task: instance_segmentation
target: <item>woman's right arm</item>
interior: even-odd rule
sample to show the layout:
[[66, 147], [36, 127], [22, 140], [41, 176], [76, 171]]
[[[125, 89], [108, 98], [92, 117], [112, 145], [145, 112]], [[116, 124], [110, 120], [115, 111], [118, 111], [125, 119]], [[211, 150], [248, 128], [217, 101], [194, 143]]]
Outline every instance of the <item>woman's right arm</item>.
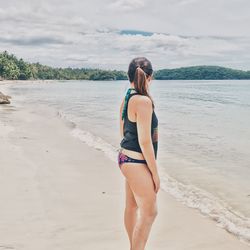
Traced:
[[157, 193], [159, 188], [160, 182], [158, 172], [157, 165], [155, 157], [151, 134], [151, 125], [153, 109], [152, 106], [152, 102], [149, 97], [145, 96], [141, 96], [138, 100], [136, 110], [137, 131], [138, 133], [138, 140], [144, 157], [150, 170], [155, 184], [155, 189]]

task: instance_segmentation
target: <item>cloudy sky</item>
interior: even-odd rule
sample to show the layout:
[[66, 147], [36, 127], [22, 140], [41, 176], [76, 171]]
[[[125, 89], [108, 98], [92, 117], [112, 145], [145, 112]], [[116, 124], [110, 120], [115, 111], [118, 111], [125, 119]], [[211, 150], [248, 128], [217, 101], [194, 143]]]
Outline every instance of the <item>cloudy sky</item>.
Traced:
[[154, 69], [169, 68], [196, 65], [217, 65], [250, 70], [250, 0], [244, 0], [114, 0], [45, 0], [41, 1], [33, 0], [0, 0], [0, 51], [6, 50], [30, 62], [38, 62], [52, 66], [61, 67], [87, 67], [109, 69], [119, 69], [126, 70], [131, 59], [137, 56], [145, 56], [152, 61]]

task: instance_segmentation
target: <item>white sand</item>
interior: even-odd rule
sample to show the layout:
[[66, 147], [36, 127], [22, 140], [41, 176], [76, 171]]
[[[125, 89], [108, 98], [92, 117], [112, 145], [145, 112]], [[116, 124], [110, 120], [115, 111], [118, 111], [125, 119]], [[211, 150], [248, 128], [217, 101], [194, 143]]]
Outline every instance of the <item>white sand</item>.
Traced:
[[[124, 178], [117, 164], [106, 158], [103, 152], [93, 149], [70, 135], [71, 128], [56, 116], [55, 112], [39, 107], [21, 108], [17, 109], [12, 105], [0, 106], [0, 196], [1, 200], [0, 225], [0, 249], [39, 250], [129, 250], [129, 243], [123, 223], [123, 214], [125, 202]], [[244, 250], [250, 248], [234, 236], [216, 225], [214, 221], [200, 214], [198, 210], [186, 207], [161, 189], [158, 196], [158, 205], [159, 213], [153, 226], [146, 250]]]

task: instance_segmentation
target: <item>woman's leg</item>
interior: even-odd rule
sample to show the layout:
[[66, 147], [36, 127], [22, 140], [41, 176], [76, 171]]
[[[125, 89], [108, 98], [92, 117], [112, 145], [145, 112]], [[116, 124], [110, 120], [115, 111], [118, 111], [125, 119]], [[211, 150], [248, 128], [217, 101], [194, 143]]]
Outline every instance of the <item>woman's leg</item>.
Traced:
[[138, 206], [137, 205], [132, 191], [127, 180], [128, 179], [125, 179], [125, 183], [126, 199], [125, 209], [124, 216], [124, 221], [125, 227], [127, 231], [130, 243], [130, 249], [132, 249], [132, 237], [134, 229], [136, 223], [137, 213]]
[[132, 250], [144, 250], [146, 243], [148, 239], [151, 228], [157, 214], [156, 194], [154, 190], [154, 185], [152, 177], [149, 169], [145, 164], [133, 163], [126, 163], [122, 165], [121, 170], [125, 177], [134, 195], [135, 200], [137, 205], [139, 209], [139, 217], [136, 222], [133, 233], [132, 238]]

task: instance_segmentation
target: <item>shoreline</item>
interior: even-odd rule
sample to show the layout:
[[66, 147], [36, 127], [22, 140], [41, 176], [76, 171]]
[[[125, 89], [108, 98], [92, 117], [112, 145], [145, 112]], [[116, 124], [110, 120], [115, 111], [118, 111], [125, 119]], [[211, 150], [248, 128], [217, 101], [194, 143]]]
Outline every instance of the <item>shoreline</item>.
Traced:
[[47, 80], [37, 79], [35, 80], [1, 80], [0, 82], [0, 86], [3, 85], [24, 83], [48, 83], [58, 81], [69, 81], [67, 80]]
[[[46, 83], [61, 82], [80, 81], [95, 81], [93, 82], [110, 81], [114, 82], [117, 81], [128, 81], [128, 79], [124, 80], [100, 80], [76, 79], [63, 79], [59, 80], [53, 79], [36, 79], [34, 80], [0, 80], [0, 86], [3, 86], [11, 84], [20, 84], [39, 83]], [[172, 79], [166, 80], [160, 79], [156, 79], [153, 81], [159, 81], [176, 82], [180, 81], [189, 82], [212, 82], [216, 81], [223, 82], [235, 82], [233, 81], [249, 82], [250, 80], [250, 79], [200, 79], [193, 79], [195, 80], [187, 79], [188, 80], [182, 79]]]
[[[6, 199], [1, 216], [2, 225], [0, 229], [0, 245], [11, 246], [18, 249], [43, 249], [48, 246], [54, 249], [67, 249], [78, 248], [83, 246], [87, 249], [100, 249], [104, 246], [108, 249], [128, 249], [128, 241], [123, 224], [124, 194], [124, 179], [116, 163], [107, 158], [103, 152], [94, 149], [70, 135], [71, 128], [66, 124], [51, 110], [43, 106], [17, 108], [13, 97], [13, 104], [0, 107], [1, 118], [0, 122], [1, 140], [0, 150], [2, 158], [0, 190], [0, 194]], [[201, 249], [250, 249], [245, 243], [240, 242], [238, 238], [219, 227], [209, 218], [200, 214], [197, 210], [189, 208], [177, 201], [169, 194], [160, 189], [158, 197], [159, 214], [155, 222], [147, 245], [149, 249]], [[104, 239], [99, 243], [94, 239]], [[25, 229], [21, 226], [25, 224]]]

